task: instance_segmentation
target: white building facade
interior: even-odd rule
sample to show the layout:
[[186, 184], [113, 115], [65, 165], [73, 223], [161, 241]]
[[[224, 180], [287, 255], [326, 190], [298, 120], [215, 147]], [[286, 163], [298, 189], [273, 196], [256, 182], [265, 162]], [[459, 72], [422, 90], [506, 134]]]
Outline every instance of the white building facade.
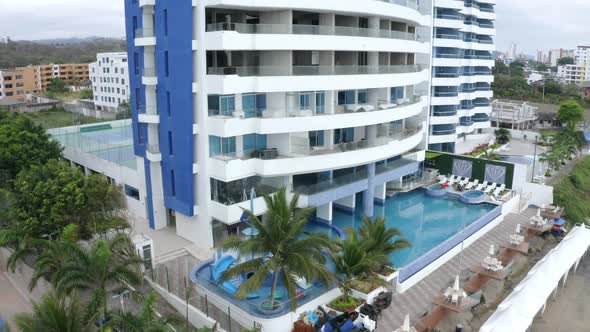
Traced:
[[127, 53], [123, 52], [115, 53], [101, 53], [97, 54], [97, 61], [89, 65], [90, 71], [90, 79], [92, 83], [92, 89], [94, 96], [94, 103], [97, 110], [113, 112], [118, 112], [121, 104], [129, 102], [130, 95], [129, 91], [129, 75], [127, 59]]
[[493, 95], [491, 88], [493, 80], [492, 68], [494, 64], [493, 52], [495, 48], [495, 0], [484, 0], [480, 1], [434, 0], [434, 24], [432, 81], [429, 148], [438, 151], [460, 153], [467, 153], [479, 144], [488, 143], [492, 137], [489, 115], [491, 111], [490, 100]]
[[355, 210], [357, 194], [362, 195], [364, 214], [372, 216], [374, 203], [385, 200], [387, 186], [400, 185], [404, 176], [418, 172], [424, 159], [427, 139], [429, 72], [432, 47], [430, 43], [431, 6], [419, 7], [416, 1], [346, 0], [300, 0], [293, 9], [293, 2], [285, 0], [138, 1], [126, 0], [126, 16], [135, 153], [145, 177], [149, 222], [152, 229], [175, 228], [177, 234], [191, 241], [205, 252], [217, 247], [230, 230], [241, 223], [242, 208], [252, 209], [258, 215], [266, 212], [262, 195], [272, 193], [283, 187], [290, 193], [301, 193], [300, 205], [317, 207], [316, 219], [331, 222], [333, 208]]
[[558, 67], [558, 76], [563, 83], [570, 84], [575, 84], [579, 85], [586, 81], [590, 81], [590, 46], [578, 46], [574, 53], [574, 64], [562, 65]]

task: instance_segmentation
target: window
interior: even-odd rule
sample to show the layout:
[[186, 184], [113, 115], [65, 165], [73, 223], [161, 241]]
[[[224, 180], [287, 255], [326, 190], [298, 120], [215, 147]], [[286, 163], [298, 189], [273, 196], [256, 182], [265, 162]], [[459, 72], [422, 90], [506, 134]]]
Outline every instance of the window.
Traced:
[[166, 107], [167, 115], [170, 116], [171, 116], [171, 105], [170, 92], [166, 92]]
[[355, 104], [355, 90], [346, 90], [344, 91], [339, 91], [338, 94], [338, 105], [346, 105]]
[[172, 132], [170, 131], [168, 131], [168, 140], [169, 154], [171, 155], [175, 154], [173, 152], [173, 143]]
[[143, 127], [140, 123], [137, 128], [138, 128], [138, 143], [140, 144], [144, 144], [144, 138]]
[[354, 140], [354, 128], [345, 128], [341, 129], [336, 129], [334, 132], [334, 144], [344, 143], [353, 142]]
[[115, 68], [115, 72], [117, 75], [118, 71], [118, 69], [116, 66]]
[[244, 155], [249, 156], [254, 152], [258, 150], [267, 149], [267, 136], [258, 134], [249, 134], [243, 136], [243, 147]]
[[308, 92], [304, 92], [306, 93], [300, 93], [299, 102], [299, 109], [302, 110], [311, 110], [311, 101], [312, 93]]
[[320, 131], [310, 131], [309, 134], [309, 143], [310, 147], [314, 147], [323, 146], [324, 144], [324, 131], [322, 130]]
[[164, 9], [163, 12], [163, 17], [164, 33], [166, 37], [168, 34], [168, 13], [167, 9]]
[[391, 90], [390, 102], [395, 102], [399, 99], [403, 99], [404, 95], [404, 88], [402, 87], [392, 87]]
[[132, 20], [133, 32], [133, 37], [136, 38], [136, 31], [138, 28], [138, 21], [137, 16], [133, 16]]
[[224, 138], [216, 136], [209, 136], [210, 152], [210, 157], [220, 156], [228, 156], [232, 157], [235, 156], [236, 148], [236, 141], [235, 137], [230, 137]]
[[165, 51], [164, 53], [165, 71], [165, 76], [169, 77], [169, 55], [168, 51]]
[[325, 112], [325, 93], [323, 92], [316, 92], [316, 96], [315, 94], [316, 100], [316, 113], [319, 114], [324, 114]]
[[125, 79], [121, 79], [121, 84], [124, 85], [125, 85]]
[[246, 94], [242, 96], [242, 107], [244, 111], [246, 118], [258, 117], [262, 117], [262, 114], [266, 108], [266, 94]]
[[361, 104], [366, 104], [367, 102], [367, 90], [358, 90], [358, 103]]
[[[121, 68], [121, 74], [125, 74], [125, 69], [123, 68]], [[126, 62], [127, 61], [125, 58], [123, 62]]]
[[173, 196], [176, 196], [175, 176], [174, 170], [171, 170], [170, 173], [171, 192], [172, 197]]
[[134, 71], [136, 76], [139, 75], [140, 71], [139, 64], [139, 56], [137, 52], [134, 52], [133, 57], [134, 55]]
[[137, 110], [139, 109], [140, 99], [140, 90], [139, 88], [135, 88], [135, 99]]
[[133, 187], [126, 184], [124, 185], [125, 195], [139, 201], [140, 199], [140, 197], [139, 190]]
[[232, 115], [235, 108], [235, 95], [225, 95], [223, 96], [215, 95], [208, 96], [208, 101], [209, 111], [211, 115], [233, 116]]

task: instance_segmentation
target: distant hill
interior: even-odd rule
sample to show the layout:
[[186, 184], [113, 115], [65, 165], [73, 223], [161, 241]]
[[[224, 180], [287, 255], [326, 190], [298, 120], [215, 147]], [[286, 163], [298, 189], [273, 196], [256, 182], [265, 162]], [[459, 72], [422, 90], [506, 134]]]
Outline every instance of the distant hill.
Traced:
[[14, 41], [10, 40], [5, 43], [0, 43], [0, 68], [12, 68], [21, 66], [45, 64], [53, 63], [57, 64], [64, 63], [87, 63], [96, 61], [96, 53], [105, 52], [114, 52], [127, 50], [125, 40], [108, 38], [92, 37], [82, 39], [78, 38], [45, 40], [39, 41]]

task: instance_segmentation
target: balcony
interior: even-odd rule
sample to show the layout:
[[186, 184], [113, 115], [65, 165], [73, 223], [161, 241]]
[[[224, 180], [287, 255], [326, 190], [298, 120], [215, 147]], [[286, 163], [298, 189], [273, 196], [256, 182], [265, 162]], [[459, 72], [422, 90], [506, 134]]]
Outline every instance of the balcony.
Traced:
[[418, 72], [426, 68], [424, 65], [399, 65], [369, 66], [346, 65], [342, 66], [294, 66], [290, 67], [280, 66], [252, 66], [230, 67], [208, 67], [207, 75], [235, 75], [244, 77], [255, 76], [308, 76], [331, 75], [357, 75], [394, 74], [413, 73]]
[[152, 162], [160, 162], [162, 159], [161, 153], [158, 144], [147, 144], [146, 147], [146, 158]]
[[303, 110], [299, 108], [281, 109], [261, 109], [251, 112], [244, 118], [245, 113], [241, 111], [233, 111], [233, 114], [219, 115], [219, 111], [210, 111], [209, 124], [209, 131], [211, 135], [226, 137], [245, 135], [250, 133], [267, 134], [278, 134], [344, 128], [353, 123], [357, 126], [365, 126], [386, 123], [412, 117], [421, 114], [426, 100], [421, 97], [418, 96], [391, 102], [381, 101], [375, 105], [366, 104], [338, 105], [333, 108], [334, 113], [329, 114], [320, 112], [316, 108]]
[[139, 113], [138, 116], [138, 121], [142, 123], [148, 123], [155, 124], [159, 123], [159, 117], [158, 110], [156, 106], [148, 106], [142, 105], [144, 106], [140, 106], [140, 109], [144, 110], [144, 113]]
[[[400, 86], [415, 85], [428, 80], [428, 67], [421, 65], [362, 66], [351, 65], [343, 66], [295, 66], [291, 67], [279, 66], [214, 67], [208, 68], [208, 74], [206, 78], [206, 82], [208, 93], [221, 95], [241, 93], [264, 93], [298, 91], [315, 91], [387, 88], [394, 86]], [[193, 83], [193, 92], [198, 87]], [[333, 76], [340, 76], [336, 80]]]
[[158, 80], [157, 77], [157, 71], [155, 67], [145, 67], [143, 68], [142, 77], [142, 84], [147, 85], [157, 85]]
[[145, 6], [155, 6], [155, 4], [156, 0], [139, 0], [139, 7], [141, 8]]
[[135, 33], [135, 46], [154, 46], [156, 45], [156, 41], [154, 29], [146, 28], [142, 28], [140, 29], [136, 29], [134, 33]]
[[206, 32], [223, 31], [232, 31], [244, 34], [283, 34], [306, 35], [322, 35], [335, 36], [358, 37], [387, 38], [391, 39], [416, 40], [416, 34], [398, 31], [352, 27], [335, 26], [288, 24], [254, 24], [232, 23], [216, 23], [214, 24], [208, 24], [206, 28]]
[[390, 158], [411, 150], [423, 141], [424, 131], [421, 126], [413, 129], [402, 128], [398, 131], [389, 133], [378, 137], [372, 141], [364, 140], [321, 147], [309, 147], [309, 140], [299, 136], [291, 136], [288, 151], [277, 150], [278, 157], [271, 159], [261, 159], [259, 153], [245, 158], [238, 158], [231, 154], [210, 158], [210, 168], [212, 172], [211, 176], [224, 181], [230, 181], [250, 176], [258, 175], [266, 177], [309, 173], [356, 166]]

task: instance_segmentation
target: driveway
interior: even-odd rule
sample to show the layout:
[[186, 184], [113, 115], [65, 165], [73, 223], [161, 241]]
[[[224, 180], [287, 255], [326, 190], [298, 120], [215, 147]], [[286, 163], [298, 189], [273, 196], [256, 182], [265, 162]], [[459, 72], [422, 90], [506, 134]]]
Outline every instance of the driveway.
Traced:
[[13, 316], [18, 313], [27, 312], [32, 312], [32, 307], [28, 299], [21, 294], [12, 284], [4, 272], [0, 272], [0, 319], [6, 322], [7, 321], [12, 322]]

